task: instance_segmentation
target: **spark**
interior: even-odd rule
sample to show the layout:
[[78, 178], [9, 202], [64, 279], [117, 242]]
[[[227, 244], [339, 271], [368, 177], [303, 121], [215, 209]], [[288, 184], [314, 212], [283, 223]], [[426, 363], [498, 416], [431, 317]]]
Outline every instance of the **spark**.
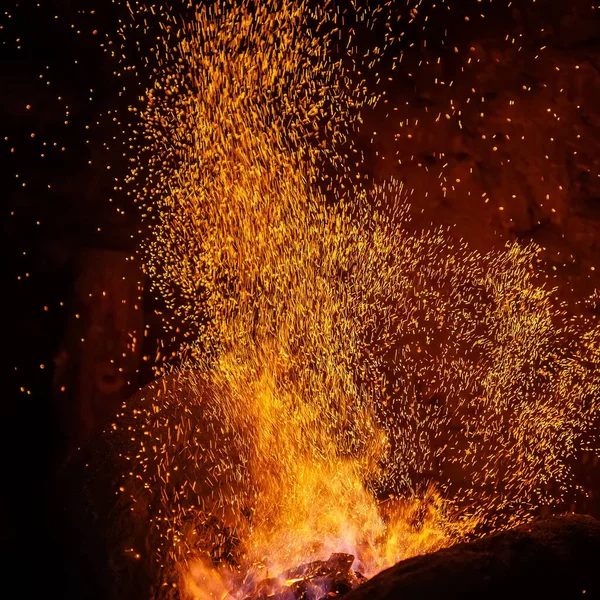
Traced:
[[[415, 229], [410, 219], [409, 200], [419, 196], [395, 180], [373, 184], [354, 139], [367, 110], [387, 100], [380, 73], [383, 56], [395, 50], [404, 34], [389, 27], [385, 45], [359, 52], [354, 36], [379, 24], [386, 11], [326, 2], [316, 8], [301, 0], [222, 1], [196, 9], [191, 2], [183, 19], [159, 4], [127, 3], [137, 26], [122, 30], [126, 40], [141, 22], [148, 37], [157, 18], [160, 35], [143, 61], [152, 78], [141, 104], [130, 109], [140, 128], [127, 141], [139, 151], [126, 182], [150, 230], [141, 248], [147, 274], [164, 302], [164, 338], [178, 346], [174, 353], [157, 349], [161, 377], [124, 406], [109, 433], [120, 441], [124, 475], [118, 493], [137, 518], [150, 520], [149, 540], [167, 589], [176, 584], [191, 598], [216, 598], [248, 592], [249, 582], [337, 552], [351, 552], [367, 577], [407, 557], [440, 548], [470, 534], [501, 529], [530, 519], [541, 506], [559, 505], [574, 483], [569, 460], [580, 448], [598, 411], [600, 329], [597, 320], [569, 314], [542, 273], [538, 246], [515, 244], [480, 254], [442, 228]], [[488, 118], [479, 105], [491, 103], [474, 89], [464, 90], [435, 74], [442, 57], [428, 56], [426, 63], [404, 67], [411, 78], [432, 65], [431, 86], [453, 87], [451, 102], [416, 119], [395, 118], [409, 142], [394, 134], [403, 161], [425, 168], [447, 196], [468, 180], [447, 174], [443, 152], [421, 163], [414, 148], [422, 130], [464, 125], [463, 109], [472, 102], [477, 123]], [[423, 2], [412, 2], [404, 14], [406, 25], [425, 33], [429, 24]], [[512, 139], [477, 133], [493, 152], [488, 160], [505, 160], [502, 147]], [[479, 50], [472, 47], [463, 69], [477, 69]], [[379, 135], [372, 131], [371, 144], [386, 158]], [[394, 56], [392, 70], [400, 70], [404, 51]], [[467, 27], [483, 14], [462, 15]], [[548, 118], [559, 121], [560, 111], [552, 106]], [[139, 559], [140, 548], [126, 550]]]

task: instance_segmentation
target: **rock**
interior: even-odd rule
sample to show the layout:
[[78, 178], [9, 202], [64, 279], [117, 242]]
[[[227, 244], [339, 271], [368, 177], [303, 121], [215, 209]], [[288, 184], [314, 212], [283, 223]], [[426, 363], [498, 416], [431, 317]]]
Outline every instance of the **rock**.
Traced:
[[94, 433], [106, 426], [106, 422], [137, 387], [137, 375], [142, 360], [143, 320], [141, 295], [143, 277], [137, 263], [131, 259], [129, 252], [95, 249], [80, 253], [78, 276], [74, 286], [71, 317], [63, 342], [56, 355], [53, 387], [57, 405], [72, 433], [69, 440], [70, 452], [90, 439]]
[[563, 16], [560, 20], [558, 31], [558, 38], [563, 47], [570, 47], [598, 41], [598, 20], [586, 18], [589, 15], [579, 14], [575, 11]]
[[432, 554], [413, 558], [402, 562], [378, 575], [346, 596], [347, 600], [373, 600], [484, 599], [515, 599], [566, 600], [573, 598], [600, 598], [600, 522], [588, 516], [570, 515], [545, 519], [469, 543], [459, 544]]

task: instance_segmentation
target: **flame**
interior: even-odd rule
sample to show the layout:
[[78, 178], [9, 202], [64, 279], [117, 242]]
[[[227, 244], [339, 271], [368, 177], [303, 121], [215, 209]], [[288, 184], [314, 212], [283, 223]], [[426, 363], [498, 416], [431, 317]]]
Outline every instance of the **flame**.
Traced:
[[[179, 541], [187, 550], [182, 586], [192, 598], [220, 598], [230, 594], [243, 595], [259, 581], [271, 577], [280, 585], [293, 582], [282, 577], [286, 570], [342, 552], [355, 556], [354, 570], [368, 577], [404, 558], [443, 547], [455, 539], [458, 527], [445, 515], [445, 504], [432, 488], [407, 499], [380, 502], [370, 482], [375, 482], [389, 449], [384, 431], [376, 422], [376, 416], [369, 406], [363, 407], [350, 423], [344, 410], [332, 411], [333, 406], [348, 409], [349, 398], [339, 398], [332, 407], [332, 395], [309, 394], [287, 381], [280, 370], [289, 364], [278, 355], [277, 365], [270, 364], [267, 352], [258, 353], [254, 347], [255, 358], [234, 359], [228, 354], [212, 370], [210, 383], [192, 371], [188, 374], [193, 397], [205, 407], [206, 393], [197, 391], [212, 388], [210, 396], [218, 401], [208, 418], [226, 442], [225, 456], [214, 452], [209, 460], [220, 469], [215, 478], [219, 508], [221, 520], [239, 541], [234, 560], [217, 566], [209, 559], [225, 554], [218, 546], [227, 546], [230, 541], [209, 528], [204, 531], [204, 545], [197, 540], [197, 532]], [[313, 387], [320, 381], [323, 373], [311, 375]], [[222, 512], [224, 496], [229, 504], [227, 513]], [[177, 401], [181, 402], [183, 394], [177, 393]], [[268, 344], [271, 351], [280, 346]]]

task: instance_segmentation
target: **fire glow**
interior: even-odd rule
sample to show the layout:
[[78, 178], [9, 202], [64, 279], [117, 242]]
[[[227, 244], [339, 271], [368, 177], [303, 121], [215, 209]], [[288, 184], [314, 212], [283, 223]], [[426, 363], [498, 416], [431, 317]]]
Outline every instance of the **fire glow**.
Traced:
[[[142, 250], [148, 274], [169, 308], [165, 333], [184, 332], [178, 368], [148, 387], [125, 407], [113, 429], [127, 434], [122, 491], [137, 518], [150, 520], [149, 546], [161, 570], [166, 597], [175, 584], [186, 598], [271, 597], [308, 580], [300, 565], [315, 569], [310, 581], [332, 571], [356, 583], [403, 559], [443, 547], [482, 529], [495, 530], [528, 520], [541, 505], [558, 505], [572, 486], [568, 463], [598, 407], [598, 323], [568, 317], [538, 274], [536, 247], [513, 244], [491, 254], [480, 254], [439, 230], [413, 232], [403, 185], [394, 181], [368, 187], [352, 176], [361, 156], [351, 141], [363, 108], [381, 99], [369, 92], [361, 71], [375, 73], [379, 61], [370, 54], [358, 56], [349, 37], [343, 57], [333, 51], [351, 16], [331, 2], [317, 9], [302, 1], [266, 0], [259, 2], [213, 3], [183, 23], [165, 10], [154, 78], [140, 115], [145, 143], [129, 181], [147, 217], [151, 233]], [[316, 585], [298, 595], [313, 600], [336, 593]], [[378, 14], [356, 9], [357, 26]]]

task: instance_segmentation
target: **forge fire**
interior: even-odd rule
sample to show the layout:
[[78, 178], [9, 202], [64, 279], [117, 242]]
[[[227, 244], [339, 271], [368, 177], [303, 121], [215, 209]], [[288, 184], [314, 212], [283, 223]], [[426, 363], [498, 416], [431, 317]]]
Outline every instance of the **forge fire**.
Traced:
[[[600, 404], [600, 329], [597, 289], [557, 279], [543, 240], [517, 233], [518, 192], [505, 199], [506, 184], [475, 185], [474, 170], [511, 169], [521, 157], [511, 143], [550, 155], [553, 141], [529, 142], [527, 82], [505, 98], [499, 94], [489, 125], [486, 70], [478, 70], [484, 52], [473, 38], [462, 47], [438, 13], [466, 28], [504, 9], [516, 19], [512, 2], [473, 1], [475, 12], [453, 17], [471, 2], [388, 1], [226, 0], [156, 4], [113, 0], [127, 15], [104, 49], [118, 65], [114, 75], [137, 85], [120, 123], [126, 166], [115, 179], [115, 189], [140, 210], [129, 263], [139, 263], [152, 298], [158, 347], [143, 359], [152, 365], [152, 379], [111, 412], [96, 447], [114, 473], [107, 540], [117, 559], [143, 565], [152, 598], [191, 600], [325, 600], [342, 596], [398, 562], [525, 524], [539, 515], [569, 512], [583, 490], [575, 466], [581, 455], [598, 456], [597, 430]], [[486, 210], [510, 235], [479, 243], [431, 216], [444, 213], [453, 197], [461, 197], [475, 216], [465, 229], [474, 228]], [[548, 205], [530, 210], [532, 232], [560, 210], [564, 190], [551, 173], [524, 166]], [[528, 44], [522, 33], [496, 34], [506, 48], [489, 52], [496, 65]], [[421, 146], [443, 128], [453, 129], [452, 149], [425, 154]], [[124, 370], [116, 353], [101, 377], [112, 395]], [[579, 118], [556, 100], [542, 115], [553, 123]], [[145, 335], [140, 327], [127, 338], [127, 353], [141, 355]], [[395, 90], [425, 88], [444, 91], [420, 93], [413, 109]], [[475, 160], [461, 139], [464, 135], [485, 148]], [[418, 164], [418, 178], [404, 177], [405, 164]], [[103, 471], [85, 454], [85, 472]], [[539, 83], [539, 94], [562, 94]], [[579, 63], [560, 67], [578, 76]], [[586, 263], [586, 277], [596, 269]]]
[[[408, 203], [419, 201], [396, 180], [374, 184], [355, 175], [362, 158], [352, 142], [367, 107], [387, 100], [376, 84], [380, 68], [392, 72], [403, 54], [395, 55], [392, 32], [384, 37], [388, 46], [357, 54], [352, 38], [385, 18], [385, 12], [275, 0], [255, 3], [223, 3], [193, 10], [189, 20], [164, 15], [156, 51], [158, 67], [140, 115], [145, 160], [137, 161], [129, 180], [151, 224], [142, 251], [153, 284], [168, 306], [166, 329], [183, 331], [178, 367], [126, 404], [112, 428], [125, 434], [122, 494], [134, 512], [152, 505], [150, 545], [164, 571], [190, 598], [268, 596], [267, 583], [303, 580], [290, 574], [294, 568], [346, 552], [354, 564], [344, 570], [367, 578], [403, 559], [448, 545], [464, 537], [525, 522], [542, 506], [560, 502], [572, 483], [567, 458], [581, 442], [586, 422], [597, 406], [598, 321], [567, 316], [539, 269], [536, 245], [517, 243], [481, 254], [437, 227], [414, 231]], [[331, 591], [308, 588], [297, 595], [320, 598]], [[391, 64], [382, 64], [387, 50], [392, 53]], [[566, 330], [577, 339], [565, 345]]]

